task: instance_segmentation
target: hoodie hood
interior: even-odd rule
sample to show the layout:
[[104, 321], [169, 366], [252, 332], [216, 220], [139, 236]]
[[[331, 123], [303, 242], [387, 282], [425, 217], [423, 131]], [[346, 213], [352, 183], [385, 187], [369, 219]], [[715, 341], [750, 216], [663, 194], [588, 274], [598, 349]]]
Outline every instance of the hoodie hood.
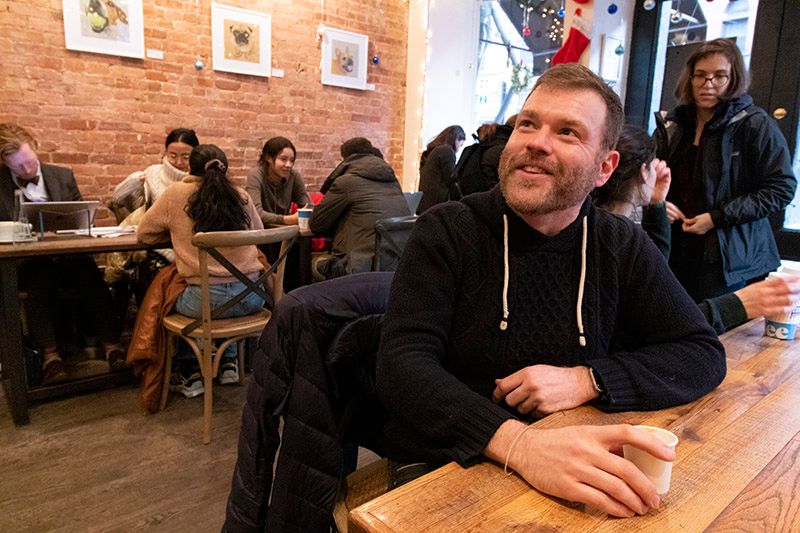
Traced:
[[372, 154], [354, 154], [345, 159], [341, 164], [342, 168], [339, 175], [352, 174], [371, 181], [384, 182], [388, 182], [397, 181], [396, 175], [391, 167], [382, 158]]

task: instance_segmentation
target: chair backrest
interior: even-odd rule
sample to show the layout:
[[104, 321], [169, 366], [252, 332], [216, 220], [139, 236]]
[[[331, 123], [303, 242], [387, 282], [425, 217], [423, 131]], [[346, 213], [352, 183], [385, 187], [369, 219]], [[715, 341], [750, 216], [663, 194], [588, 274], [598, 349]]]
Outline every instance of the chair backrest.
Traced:
[[372, 271], [394, 271], [418, 216], [410, 215], [411, 216], [395, 217], [378, 220], [375, 225], [375, 246], [372, 267]]
[[418, 207], [423, 195], [423, 192], [404, 192], [404, 195], [409, 208], [409, 212], [413, 214], [417, 212]]
[[[191, 243], [198, 248], [202, 299], [202, 318], [193, 322], [185, 327], [182, 333], [186, 335], [198, 327], [210, 325], [212, 320], [253, 292], [259, 294], [268, 303], [269, 299], [264, 289], [264, 282], [275, 272], [275, 277], [271, 296], [273, 305], [283, 297], [283, 281], [287, 254], [300, 232], [296, 226], [286, 226], [284, 227], [256, 230], [225, 231], [215, 232], [201, 232], [194, 235]], [[280, 254], [267, 271], [253, 281], [240, 271], [221, 254], [218, 249], [237, 246], [274, 244], [281, 242]], [[226, 302], [212, 310], [210, 306], [208, 259], [209, 254], [232, 275], [245, 285], [245, 289]]]

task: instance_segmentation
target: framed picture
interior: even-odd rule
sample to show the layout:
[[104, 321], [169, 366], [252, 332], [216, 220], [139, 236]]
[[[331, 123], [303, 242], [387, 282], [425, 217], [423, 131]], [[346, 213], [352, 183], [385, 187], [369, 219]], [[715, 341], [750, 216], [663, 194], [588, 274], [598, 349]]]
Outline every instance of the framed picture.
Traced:
[[324, 28], [322, 38], [322, 59], [321, 63], [322, 77], [322, 84], [365, 90], [367, 83], [367, 66], [368, 36], [331, 28]]
[[269, 77], [271, 72], [271, 15], [213, 3], [212, 8], [212, 32], [213, 70], [258, 76]]
[[66, 49], [137, 58], [144, 58], [144, 40], [142, 0], [62, 0], [66, 45]]

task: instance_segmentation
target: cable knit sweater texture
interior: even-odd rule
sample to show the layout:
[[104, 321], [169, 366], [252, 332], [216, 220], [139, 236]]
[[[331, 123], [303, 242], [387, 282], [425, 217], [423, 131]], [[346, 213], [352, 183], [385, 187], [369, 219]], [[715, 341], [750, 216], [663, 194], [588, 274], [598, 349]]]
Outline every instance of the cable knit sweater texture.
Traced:
[[[167, 188], [153, 205], [145, 213], [137, 229], [137, 237], [144, 243], [157, 243], [171, 239], [176, 258], [175, 262], [180, 275], [186, 279], [188, 284], [200, 285], [198, 251], [191, 241], [194, 234], [193, 222], [186, 212], [189, 198], [199, 187], [200, 178], [190, 175], [182, 181]], [[219, 249], [221, 253], [233, 264], [245, 274], [254, 274], [264, 269], [258, 258], [258, 249], [254, 246], [239, 246]], [[237, 281], [232, 275], [213, 258], [209, 258], [210, 284], [227, 283]], [[263, 229], [263, 225], [251, 199], [243, 189], [236, 187], [240, 194], [246, 201], [244, 207], [250, 219], [250, 229]]]
[[[593, 367], [607, 391], [595, 406], [607, 411], [659, 409], [691, 401], [713, 390], [725, 376], [725, 350], [694, 303], [688, 297], [649, 238], [631, 222], [583, 203], [578, 219], [556, 236], [548, 237], [532, 229], [506, 206], [498, 187], [490, 191], [436, 207], [418, 220], [395, 276], [383, 328], [377, 372], [378, 389], [385, 404], [395, 416], [393, 434], [416, 451], [418, 458], [434, 462], [454, 459], [465, 465], [477, 460], [498, 427], [515, 413], [490, 401], [495, 380], [532, 364]], [[576, 308], [580, 269], [580, 244], [584, 214], [588, 219], [587, 269], [582, 314], [587, 346], [579, 346]], [[501, 332], [503, 276], [503, 213], [509, 218], [509, 328]]]

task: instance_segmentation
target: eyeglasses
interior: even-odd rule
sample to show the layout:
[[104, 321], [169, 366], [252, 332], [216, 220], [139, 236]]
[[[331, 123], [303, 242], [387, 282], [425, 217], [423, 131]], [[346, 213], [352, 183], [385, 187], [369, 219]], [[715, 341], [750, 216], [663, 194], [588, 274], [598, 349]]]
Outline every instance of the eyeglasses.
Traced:
[[189, 160], [190, 154], [179, 154], [168, 152], [167, 153], [167, 158], [171, 161], [175, 161], [180, 160], [185, 161], [185, 162]]
[[701, 87], [705, 85], [707, 81], [710, 81], [712, 86], [717, 88], [722, 87], [727, 84], [729, 77], [727, 74], [715, 74], [709, 75], [698, 73], [692, 75], [692, 84], [696, 87]]

